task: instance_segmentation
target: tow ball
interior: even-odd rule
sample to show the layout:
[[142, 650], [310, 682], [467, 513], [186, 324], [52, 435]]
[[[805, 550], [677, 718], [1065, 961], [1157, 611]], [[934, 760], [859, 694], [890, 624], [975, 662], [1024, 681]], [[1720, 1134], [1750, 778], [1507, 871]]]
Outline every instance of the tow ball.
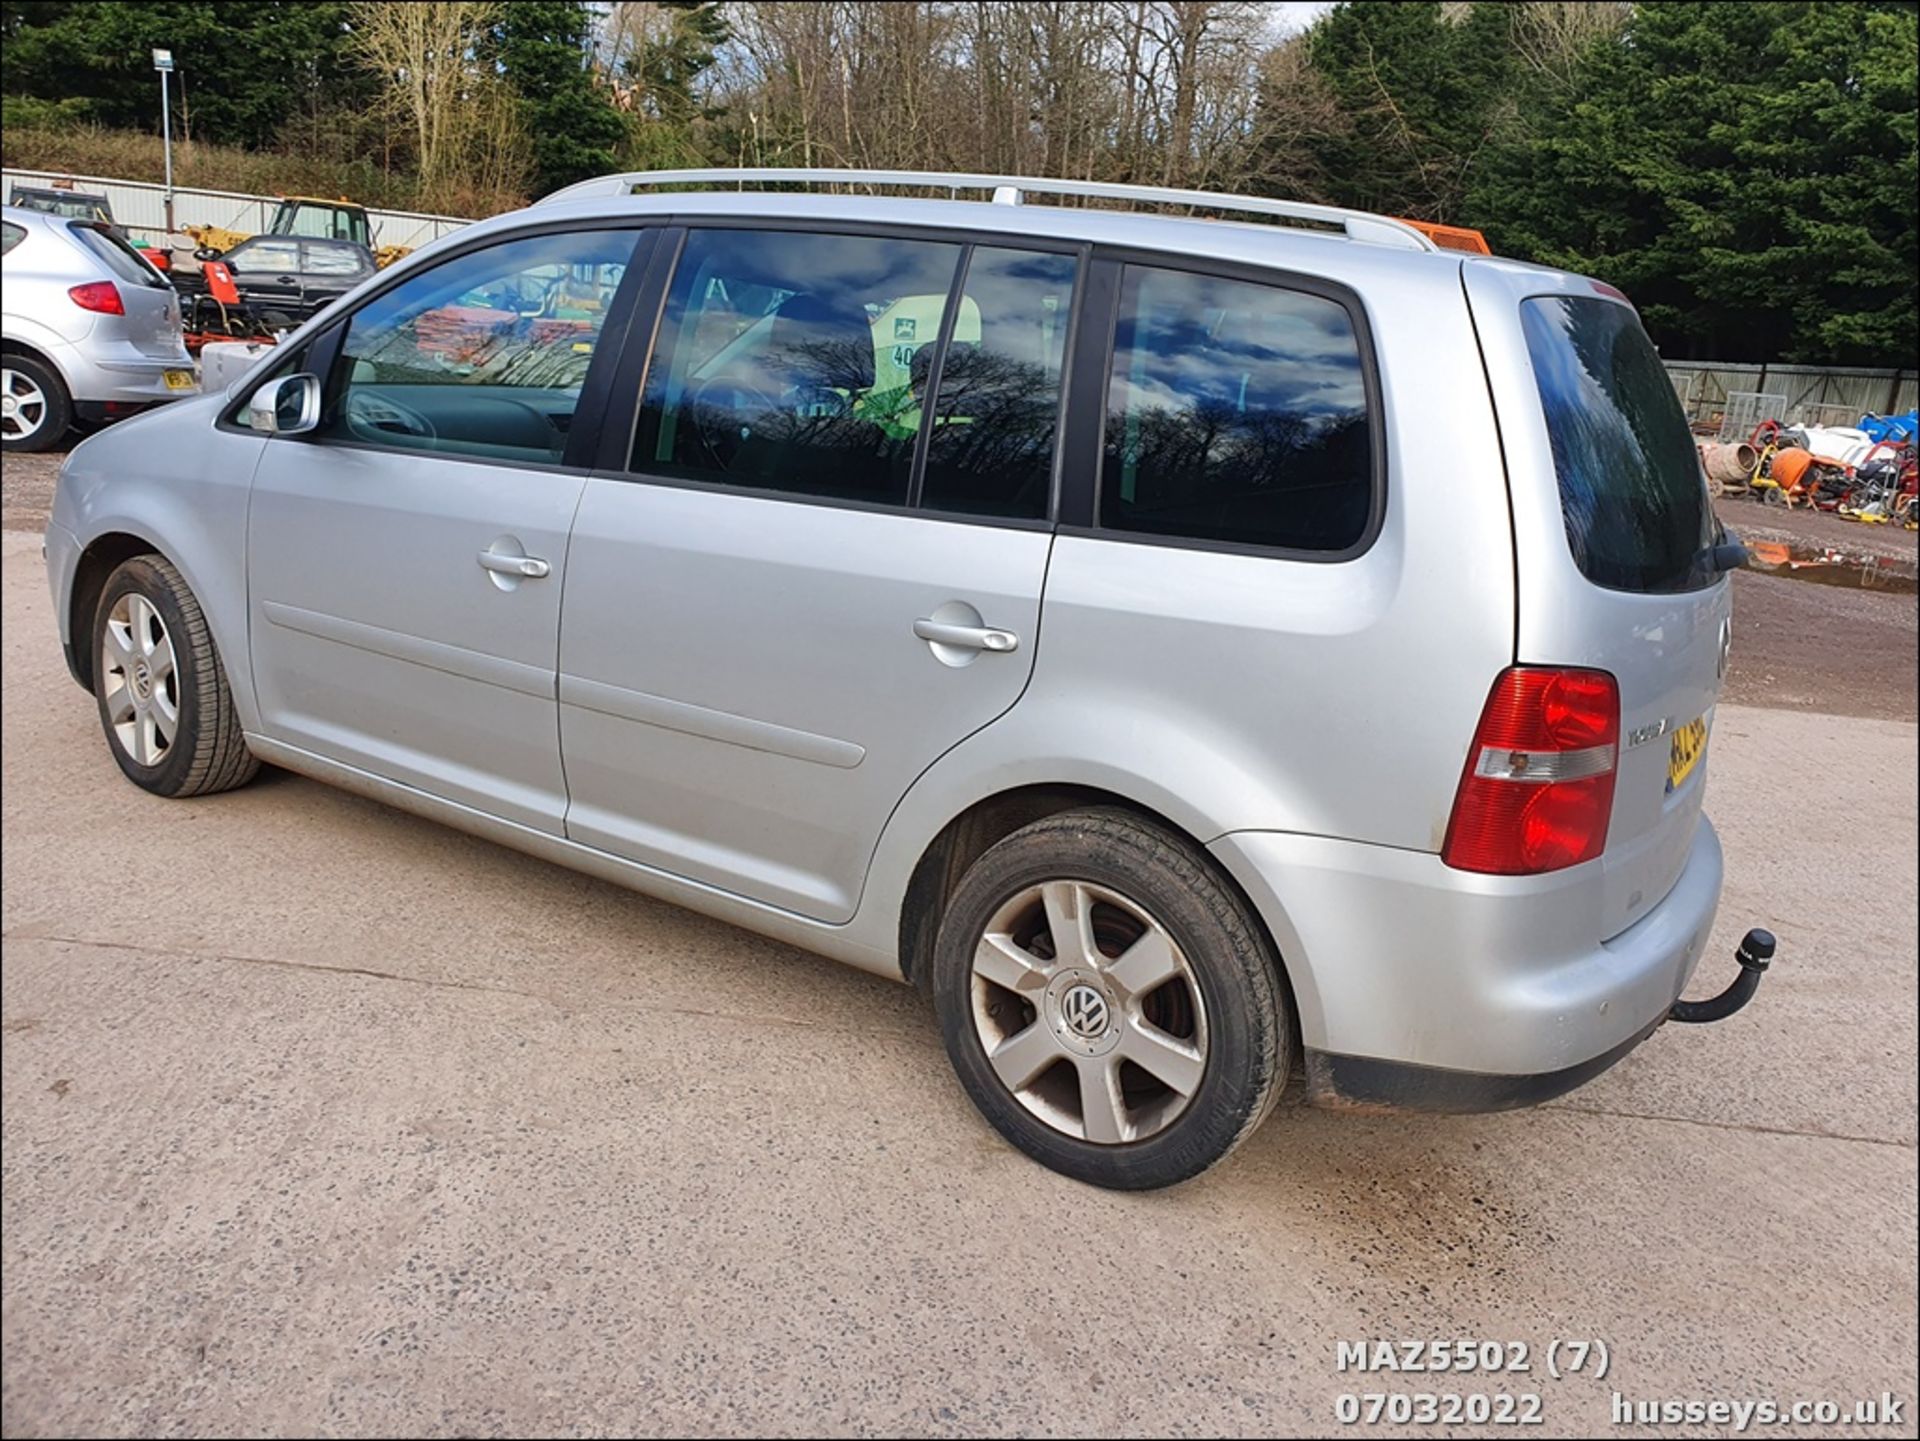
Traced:
[[1677, 1000], [1669, 1010], [1669, 1020], [1688, 1023], [1708, 1023], [1723, 1020], [1741, 1009], [1752, 999], [1776, 949], [1776, 938], [1767, 930], [1755, 928], [1747, 932], [1736, 952], [1740, 972], [1726, 990], [1711, 998], [1697, 1001]]

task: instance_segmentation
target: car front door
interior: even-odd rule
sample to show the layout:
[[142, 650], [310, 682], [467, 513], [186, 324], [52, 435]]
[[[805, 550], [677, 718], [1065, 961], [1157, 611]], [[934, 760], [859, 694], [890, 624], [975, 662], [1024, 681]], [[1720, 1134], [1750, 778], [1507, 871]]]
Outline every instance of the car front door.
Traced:
[[561, 636], [560, 731], [571, 796], [568, 837], [683, 877], [827, 922], [850, 918], [884, 820], [924, 767], [1017, 702], [1033, 663], [1049, 544], [1052, 460], [1076, 255], [939, 239], [718, 227], [688, 231], [674, 264], [631, 447], [587, 483], [573, 535]]
[[244, 303], [258, 316], [274, 312], [292, 321], [301, 317], [302, 285], [300, 275], [301, 261], [298, 242], [292, 239], [262, 238], [235, 247], [224, 259], [234, 277]]
[[[272, 739], [548, 833], [561, 832], [565, 800], [555, 714], [556, 653], [569, 528], [584, 482], [590, 427], [574, 420], [597, 415], [601, 335], [628, 295], [622, 287], [640, 232], [631, 228], [551, 232], [497, 241], [406, 275], [362, 303], [329, 337], [322, 425], [307, 436], [275, 436], [266, 447], [253, 490], [249, 545], [252, 662], [265, 726]], [[571, 276], [585, 276], [592, 302], [564, 321], [542, 313], [542, 300]]]

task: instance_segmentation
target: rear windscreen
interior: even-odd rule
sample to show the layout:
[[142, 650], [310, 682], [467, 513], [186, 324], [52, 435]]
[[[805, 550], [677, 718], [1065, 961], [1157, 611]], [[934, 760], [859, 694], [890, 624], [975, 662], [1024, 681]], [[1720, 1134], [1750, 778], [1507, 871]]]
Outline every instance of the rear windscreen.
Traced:
[[156, 288], [165, 288], [168, 283], [130, 244], [103, 226], [85, 222], [74, 222], [69, 227], [78, 240], [99, 258], [118, 279]]
[[1686, 590], [1711, 584], [1719, 573], [1701, 560], [1713, 540], [1713, 519], [1691, 434], [1668, 375], [1631, 308], [1598, 297], [1542, 296], [1521, 303], [1523, 325], [1551, 442], [1568, 542], [1581, 571], [1594, 583], [1612, 589], [1646, 592]]

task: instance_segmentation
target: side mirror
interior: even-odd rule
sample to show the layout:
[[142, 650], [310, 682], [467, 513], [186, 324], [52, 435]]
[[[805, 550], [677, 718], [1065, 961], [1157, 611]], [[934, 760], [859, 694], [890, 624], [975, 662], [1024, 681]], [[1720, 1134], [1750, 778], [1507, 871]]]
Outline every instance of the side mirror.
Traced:
[[317, 428], [320, 419], [321, 389], [319, 377], [308, 372], [283, 377], [266, 383], [253, 393], [248, 406], [248, 418], [251, 428], [262, 433], [289, 435], [309, 432]]

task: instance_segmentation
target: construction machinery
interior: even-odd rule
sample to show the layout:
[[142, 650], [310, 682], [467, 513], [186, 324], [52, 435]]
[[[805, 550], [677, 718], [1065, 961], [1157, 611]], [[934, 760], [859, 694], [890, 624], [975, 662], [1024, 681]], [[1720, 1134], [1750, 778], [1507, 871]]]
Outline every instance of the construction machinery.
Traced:
[[[376, 266], [383, 268], [410, 252], [411, 247], [389, 245], [376, 247], [372, 243], [370, 218], [365, 207], [342, 198], [334, 199], [308, 197], [281, 197], [265, 234], [353, 241], [372, 254]], [[251, 237], [253, 233], [216, 226], [186, 226], [183, 231], [195, 241], [196, 256], [204, 260], [217, 257]]]

